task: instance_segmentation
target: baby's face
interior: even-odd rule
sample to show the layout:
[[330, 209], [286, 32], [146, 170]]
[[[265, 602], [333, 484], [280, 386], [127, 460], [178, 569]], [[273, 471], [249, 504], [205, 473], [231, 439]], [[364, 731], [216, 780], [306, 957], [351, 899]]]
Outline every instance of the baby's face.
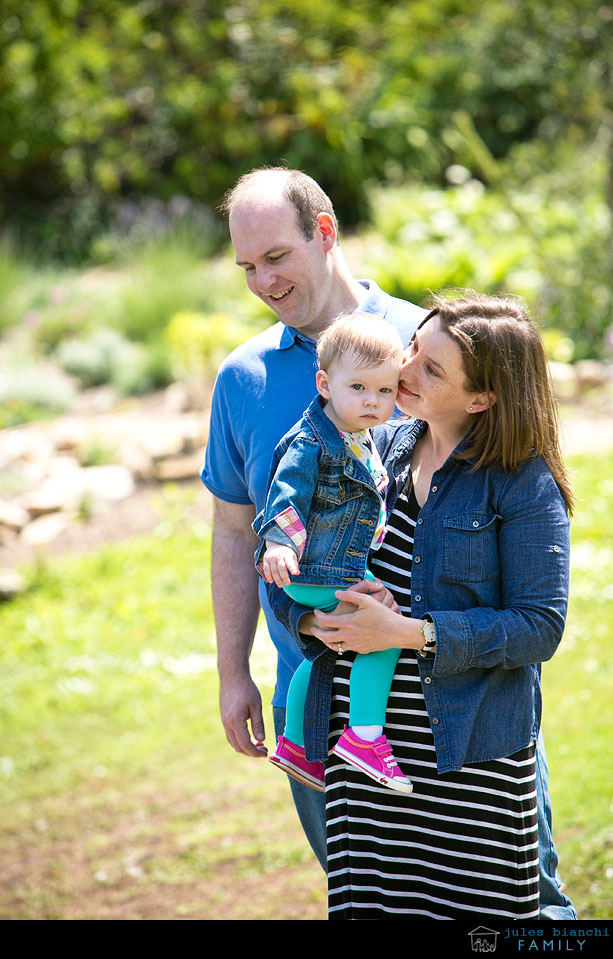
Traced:
[[320, 370], [317, 375], [317, 387], [320, 394], [327, 402], [325, 409], [326, 413], [339, 429], [351, 432], [361, 431], [382, 424], [390, 418], [394, 410], [397, 395], [399, 375], [402, 359], [400, 354], [396, 360], [390, 360], [375, 366], [366, 366], [356, 363], [355, 358], [345, 355], [332, 365], [328, 372]]

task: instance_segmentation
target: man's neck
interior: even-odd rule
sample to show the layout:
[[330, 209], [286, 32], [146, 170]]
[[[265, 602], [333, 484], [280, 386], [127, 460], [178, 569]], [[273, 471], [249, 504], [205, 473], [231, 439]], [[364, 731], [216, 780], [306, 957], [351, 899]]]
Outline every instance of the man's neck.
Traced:
[[364, 286], [350, 274], [348, 269], [345, 274], [340, 276], [328, 304], [327, 314], [325, 321], [321, 323], [318, 336], [325, 331], [338, 316], [354, 313], [367, 293]]

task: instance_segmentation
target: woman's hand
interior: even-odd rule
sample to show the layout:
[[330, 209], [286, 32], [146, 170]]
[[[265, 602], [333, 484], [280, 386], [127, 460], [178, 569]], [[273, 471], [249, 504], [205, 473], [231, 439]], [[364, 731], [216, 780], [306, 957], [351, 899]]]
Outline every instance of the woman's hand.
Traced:
[[[343, 652], [352, 651], [363, 654], [389, 648], [421, 648], [424, 642], [420, 632], [421, 620], [412, 620], [401, 615], [395, 603], [394, 607], [378, 600], [368, 590], [356, 587], [338, 593], [339, 598], [343, 596], [343, 604], [352, 607], [352, 611], [339, 613], [338, 608], [331, 615], [317, 610], [312, 614], [313, 620], [309, 625], [309, 632], [333, 651], [338, 653], [340, 644]], [[380, 590], [375, 586], [372, 591], [376, 596]]]
[[[349, 592], [366, 595], [370, 595], [373, 599], [395, 612], [400, 614], [400, 609], [392, 594], [384, 585], [380, 580], [364, 580], [336, 593], [337, 597], [345, 597]], [[340, 615], [354, 612], [356, 608], [355, 604], [350, 602], [346, 602], [341, 598], [336, 608], [331, 615]]]

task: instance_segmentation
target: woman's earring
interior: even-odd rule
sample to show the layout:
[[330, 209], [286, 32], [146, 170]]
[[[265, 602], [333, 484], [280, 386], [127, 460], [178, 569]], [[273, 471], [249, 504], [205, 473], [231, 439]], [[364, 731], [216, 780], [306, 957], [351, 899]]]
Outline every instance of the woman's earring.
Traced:
[[474, 411], [473, 410], [473, 407], [471, 406], [469, 406], [467, 411], [470, 412]]

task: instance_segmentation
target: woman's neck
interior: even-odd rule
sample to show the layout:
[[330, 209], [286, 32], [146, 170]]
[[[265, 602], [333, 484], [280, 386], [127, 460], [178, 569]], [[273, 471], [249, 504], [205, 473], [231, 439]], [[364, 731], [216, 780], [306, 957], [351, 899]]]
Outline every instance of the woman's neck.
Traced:
[[447, 429], [433, 428], [430, 424], [422, 436], [422, 440], [432, 462], [435, 470], [441, 467], [458, 445], [468, 431], [469, 425], [464, 424], [459, 428], [451, 428]]
[[415, 494], [420, 507], [425, 503], [430, 489], [432, 477], [437, 470], [441, 468], [460, 442], [466, 431], [450, 430], [433, 430], [429, 425], [417, 442], [412, 455], [411, 470]]

